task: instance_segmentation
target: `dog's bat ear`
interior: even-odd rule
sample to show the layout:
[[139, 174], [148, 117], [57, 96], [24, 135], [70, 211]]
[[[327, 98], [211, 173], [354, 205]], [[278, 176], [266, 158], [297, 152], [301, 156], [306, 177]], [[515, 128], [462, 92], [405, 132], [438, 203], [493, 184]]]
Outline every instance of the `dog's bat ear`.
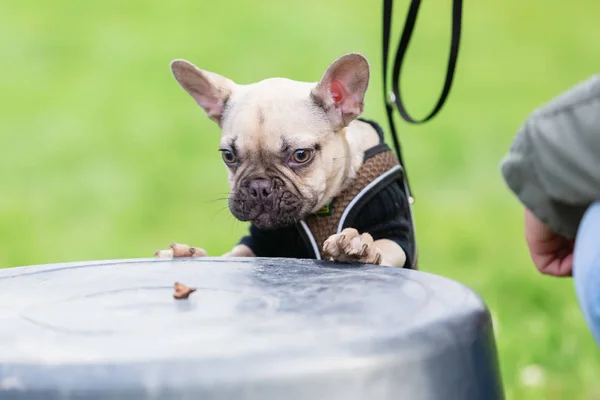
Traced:
[[178, 82], [204, 110], [209, 118], [221, 125], [221, 120], [224, 107], [236, 86], [234, 82], [218, 74], [202, 70], [186, 60], [177, 59], [172, 61], [170, 65], [172, 73]]
[[335, 60], [327, 69], [321, 79], [312, 91], [311, 95], [316, 102], [326, 111], [333, 124], [340, 126], [346, 126], [353, 120], [363, 112], [365, 94], [368, 87], [370, 71], [368, 60], [362, 55], [357, 53], [348, 53]]

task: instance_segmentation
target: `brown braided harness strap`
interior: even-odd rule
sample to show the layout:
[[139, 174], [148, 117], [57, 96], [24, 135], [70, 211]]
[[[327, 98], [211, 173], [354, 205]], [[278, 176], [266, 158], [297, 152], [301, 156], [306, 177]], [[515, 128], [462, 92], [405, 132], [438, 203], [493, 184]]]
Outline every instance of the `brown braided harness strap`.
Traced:
[[323, 258], [323, 244], [327, 238], [336, 233], [341, 218], [344, 211], [352, 200], [370, 183], [375, 179], [395, 166], [399, 165], [398, 161], [391, 149], [377, 154], [367, 159], [359, 169], [356, 176], [351, 184], [332, 201], [332, 213], [328, 216], [320, 216], [312, 214], [305, 220], [315, 240], [322, 258]]

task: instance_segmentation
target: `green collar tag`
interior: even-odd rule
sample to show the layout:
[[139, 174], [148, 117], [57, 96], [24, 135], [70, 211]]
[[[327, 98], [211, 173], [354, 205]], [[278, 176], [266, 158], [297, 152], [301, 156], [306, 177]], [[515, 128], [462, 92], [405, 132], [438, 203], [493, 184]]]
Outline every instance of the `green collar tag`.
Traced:
[[320, 216], [331, 216], [332, 214], [332, 203], [328, 203], [330, 204], [325, 205], [320, 209], [314, 213], [315, 215]]

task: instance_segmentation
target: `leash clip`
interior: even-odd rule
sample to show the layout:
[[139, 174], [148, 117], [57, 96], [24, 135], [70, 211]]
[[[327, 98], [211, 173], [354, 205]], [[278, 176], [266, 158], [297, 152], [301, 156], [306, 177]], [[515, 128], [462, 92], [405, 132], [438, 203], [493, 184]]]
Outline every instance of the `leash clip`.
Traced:
[[390, 91], [388, 95], [388, 106], [394, 106], [396, 101], [396, 97], [393, 91]]

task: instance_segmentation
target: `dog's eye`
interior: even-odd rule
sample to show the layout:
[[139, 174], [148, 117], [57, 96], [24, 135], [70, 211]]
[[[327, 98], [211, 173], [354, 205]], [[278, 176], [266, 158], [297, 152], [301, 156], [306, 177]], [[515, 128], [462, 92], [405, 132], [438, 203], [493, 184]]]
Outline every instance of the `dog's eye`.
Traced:
[[234, 154], [231, 151], [227, 150], [221, 150], [223, 161], [228, 164], [231, 164], [236, 162], [236, 158]]
[[292, 158], [295, 163], [302, 164], [307, 162], [311, 159], [312, 153], [312, 151], [307, 149], [299, 149], [301, 150], [296, 150], [293, 154]]

